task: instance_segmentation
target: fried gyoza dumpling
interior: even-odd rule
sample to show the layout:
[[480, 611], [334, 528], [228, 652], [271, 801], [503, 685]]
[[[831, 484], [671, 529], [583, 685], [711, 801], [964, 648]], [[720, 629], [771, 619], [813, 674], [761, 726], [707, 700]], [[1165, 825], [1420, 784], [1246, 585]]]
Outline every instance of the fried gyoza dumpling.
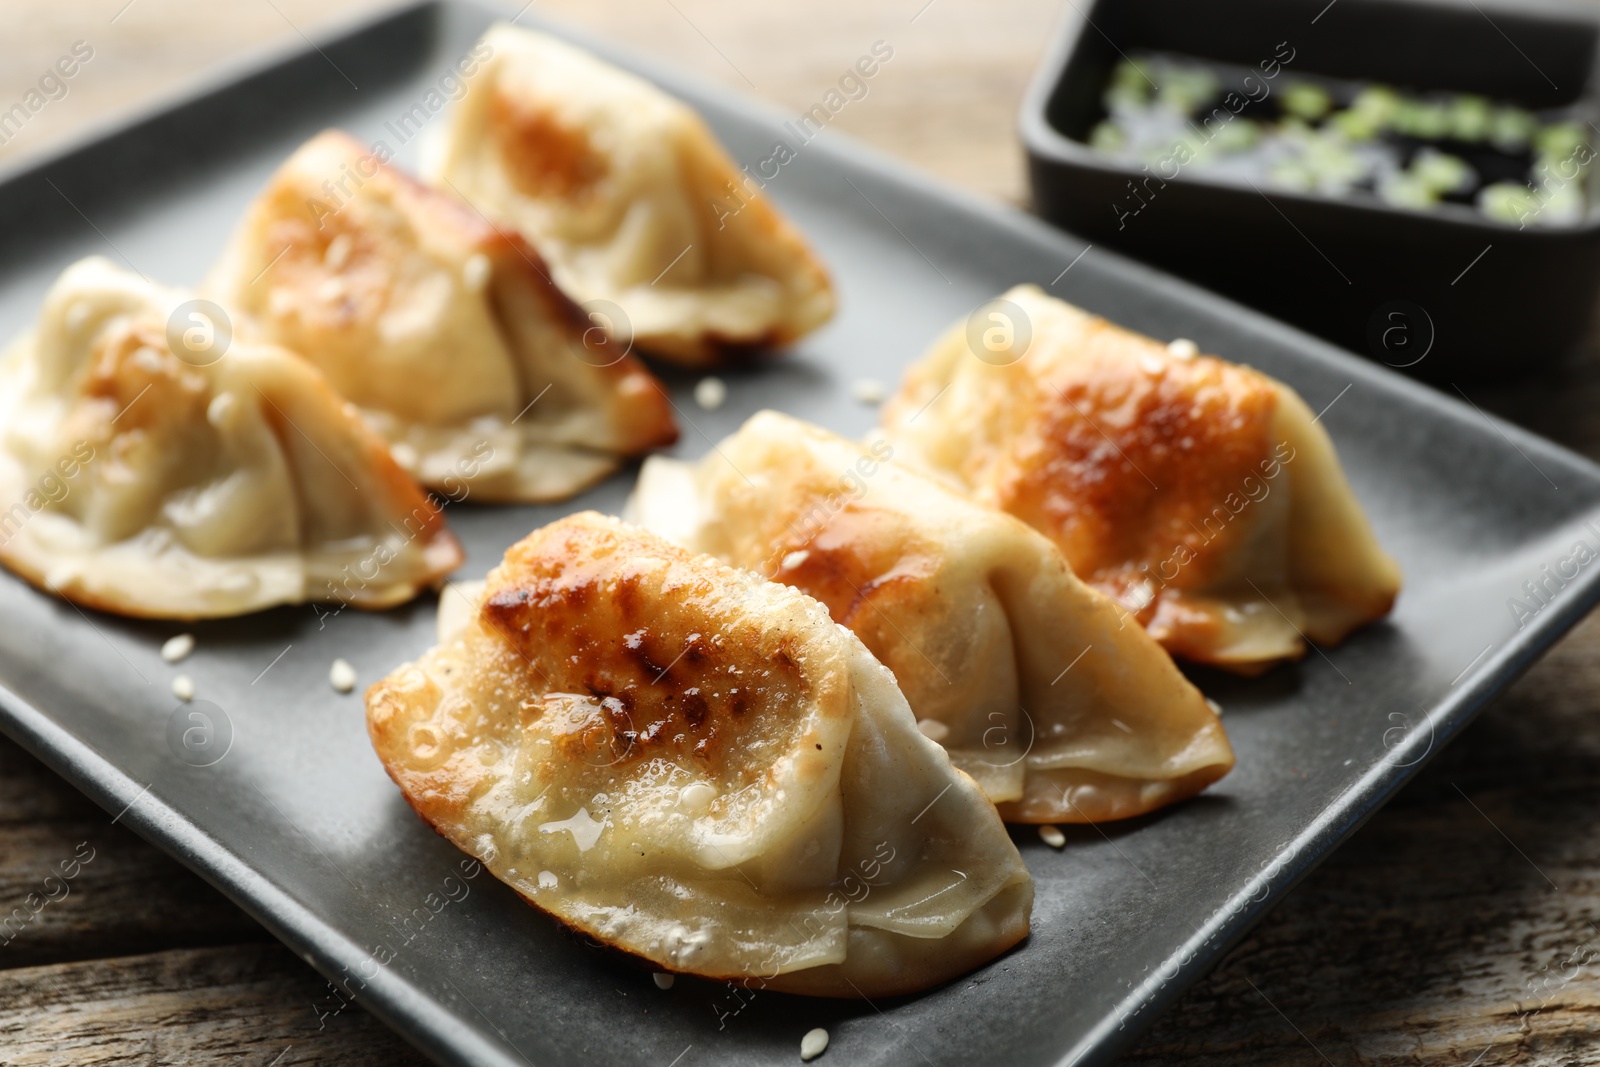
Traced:
[[1026, 322], [996, 322], [977, 354], [965, 327], [954, 329], [909, 371], [882, 418], [899, 458], [950, 477], [981, 501], [1017, 516], [1055, 540], [1080, 578], [1122, 603], [1171, 653], [1248, 673], [1306, 654], [1305, 639], [1330, 644], [1389, 612], [1400, 585], [1398, 567], [1380, 548], [1339, 464], [1329, 437], [1293, 390], [1253, 370], [1207, 356], [1186, 356], [1024, 285], [1004, 296], [1015, 307], [995, 313]]
[[419, 814], [534, 904], [570, 925], [667, 969], [813, 995], [874, 996], [913, 992], [964, 973], [1026, 937], [1033, 889], [1030, 877], [990, 802], [917, 728], [892, 675], [815, 600], [596, 513], [581, 513], [538, 530], [509, 550], [462, 628], [414, 664], [401, 667], [367, 693], [369, 730], [381, 760]]
[[1147, 633], [1122, 619], [1116, 606], [1078, 581], [1053, 543], [1012, 516], [975, 504], [958, 493], [891, 461], [886, 442], [869, 451], [816, 427], [774, 412], [762, 412], [695, 466], [654, 456], [645, 463], [629, 517], [686, 546], [793, 586], [822, 602], [895, 676], [923, 730], [946, 746], [953, 763], [977, 780], [1008, 821], [1083, 822], [1134, 816], [1193, 795], [1228, 772], [1234, 758], [1217, 715]]
[[87, 259], [66, 270], [47, 296], [35, 331], [16, 342], [0, 366], [0, 499], [19, 502], [0, 518], [0, 561], [28, 580], [85, 606], [132, 616], [188, 619], [237, 615], [279, 604], [324, 599], [375, 609], [402, 603], [458, 566], [463, 554], [438, 510], [316, 370], [284, 348], [226, 340], [226, 327], [174, 290], [162, 289], [101, 259]]
[[552, 264], [559, 284], [581, 301], [602, 300], [620, 306], [640, 347], [687, 365], [705, 365], [751, 347], [781, 345], [805, 335], [831, 317], [834, 301], [828, 276], [797, 231], [729, 157], [698, 114], [654, 86], [566, 43], [532, 32], [498, 24], [481, 43], [492, 52], [456, 107], [428, 175], [495, 219], [525, 232]]
[[676, 440], [676, 430], [666, 395], [648, 371], [558, 290], [537, 253], [515, 233], [495, 227], [452, 196], [421, 185], [346, 134], [330, 130], [307, 143], [284, 164], [248, 212], [206, 285], [208, 293], [245, 316], [238, 329], [293, 349], [317, 366], [393, 447], [397, 459], [425, 484], [457, 500], [466, 494], [486, 503], [563, 500], [611, 473], [624, 458]]

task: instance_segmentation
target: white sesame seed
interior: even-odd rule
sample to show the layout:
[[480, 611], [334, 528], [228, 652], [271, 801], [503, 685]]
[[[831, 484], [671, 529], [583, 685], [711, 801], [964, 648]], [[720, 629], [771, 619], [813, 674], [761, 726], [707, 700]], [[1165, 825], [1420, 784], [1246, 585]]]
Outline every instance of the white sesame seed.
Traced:
[[205, 417], [210, 425], [220, 428], [224, 427], [236, 405], [235, 397], [232, 393], [225, 392], [216, 394], [208, 404]]
[[188, 702], [193, 700], [196, 692], [194, 682], [186, 675], [179, 674], [173, 679], [171, 685], [173, 694], [182, 701]]
[[716, 377], [706, 377], [698, 382], [694, 390], [694, 398], [697, 404], [704, 410], [711, 411], [720, 408], [727, 398], [727, 388], [724, 382]]
[[818, 1027], [807, 1032], [802, 1039], [800, 1052], [802, 1061], [809, 1061], [821, 1056], [828, 1046], [829, 1036], [826, 1029]]
[[538, 873], [538, 887], [541, 889], [554, 889], [558, 884], [558, 878], [552, 871], [545, 870]]
[[712, 801], [717, 798], [717, 789], [709, 783], [701, 781], [692, 783], [681, 790], [679, 796], [679, 802], [693, 812], [701, 812], [708, 808]]
[[1040, 826], [1038, 831], [1041, 839], [1049, 846], [1059, 849], [1064, 847], [1066, 840], [1064, 833], [1055, 825], [1046, 824]]
[[179, 662], [188, 656], [193, 650], [195, 646], [195, 637], [189, 633], [181, 633], [167, 640], [163, 645], [160, 653], [163, 660], [170, 664]]
[[491, 271], [491, 265], [487, 256], [482, 253], [474, 253], [464, 264], [462, 273], [463, 283], [468, 290], [474, 292], [482, 291], [489, 279]]
[[1206, 703], [1213, 713], [1220, 717], [1223, 713], [1223, 709], [1221, 705], [1214, 700], [1206, 697]]
[[875, 379], [862, 378], [853, 382], [851, 388], [852, 397], [859, 402], [866, 405], [876, 405], [882, 403], [887, 394], [887, 389], [883, 382]]
[[351, 236], [344, 232], [332, 238], [324, 252], [324, 264], [335, 271], [342, 268], [347, 260], [353, 244]]
[[342, 658], [336, 658], [331, 665], [329, 676], [330, 683], [335, 690], [341, 693], [349, 693], [355, 688], [358, 677], [354, 667], [346, 660]]
[[785, 555], [781, 562], [781, 570], [786, 571], [796, 569], [805, 563], [809, 557], [809, 550], [796, 550]]
[[1170, 342], [1167, 347], [1170, 354], [1179, 359], [1187, 360], [1195, 358], [1199, 353], [1198, 345], [1192, 340], [1185, 338], [1179, 338]]
[[920, 719], [917, 723], [917, 729], [927, 738], [935, 742], [941, 743], [948, 737], [950, 732], [947, 725], [939, 721], [931, 719]]
[[653, 976], [654, 983], [658, 989], [667, 990], [672, 988], [675, 982], [675, 975], [671, 973], [661, 972], [655, 972]]

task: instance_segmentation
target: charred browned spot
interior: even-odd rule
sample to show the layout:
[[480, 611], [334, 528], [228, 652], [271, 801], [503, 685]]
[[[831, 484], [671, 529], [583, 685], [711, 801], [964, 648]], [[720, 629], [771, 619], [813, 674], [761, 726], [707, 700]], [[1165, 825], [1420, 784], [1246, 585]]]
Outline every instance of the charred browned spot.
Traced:
[[531, 594], [524, 588], [510, 588], [496, 591], [484, 599], [479, 610], [485, 622], [492, 630], [508, 637], [520, 629]]
[[554, 694], [569, 694], [564, 705], [587, 716], [585, 746], [603, 734], [610, 738], [607, 758], [642, 760], [668, 753], [674, 758], [724, 759], [747, 737], [763, 734], [790, 715], [805, 713], [810, 686], [793, 647], [776, 656], [777, 646], [792, 639], [761, 617], [744, 617], [741, 599], [718, 611], [718, 587], [705, 562], [641, 533], [632, 538], [612, 527], [598, 529], [575, 518], [544, 529], [510, 549], [484, 601], [485, 618], [493, 615], [537, 669], [536, 683]]
[[164, 331], [152, 323], [126, 324], [103, 336], [96, 345], [83, 391], [84, 398], [101, 402], [88, 417], [83, 431], [99, 441], [164, 424], [194, 425], [203, 421], [204, 409], [211, 396], [207, 383], [171, 352]]
[[582, 687], [598, 704], [603, 705], [616, 696], [617, 688], [612, 679], [602, 673], [601, 675], [590, 675], [585, 678]]
[[526, 106], [497, 93], [492, 103], [490, 127], [495, 133], [513, 182], [520, 191], [531, 196], [581, 200], [591, 197], [608, 170], [604, 156], [594, 148], [585, 130], [566, 124], [553, 110]]
[[655, 656], [647, 645], [649, 631], [641, 629], [622, 637], [622, 652], [629, 659], [643, 672], [653, 677], [663, 675], [666, 671], [666, 667], [658, 664]]
[[897, 525], [897, 518], [875, 509], [851, 505], [839, 509], [811, 535], [782, 543], [767, 567], [775, 580], [797, 588], [823, 603], [835, 621], [856, 631], [881, 610], [876, 603], [892, 587], [914, 587], [931, 575], [936, 565], [928, 550]]
[[519, 610], [531, 599], [532, 595], [529, 590], [517, 587], [495, 590], [485, 601], [487, 609], [496, 614], [507, 615]]
[[681, 713], [686, 723], [694, 730], [698, 731], [705, 723], [709, 714], [709, 709], [705, 699], [698, 689], [692, 689], [683, 694]]
[[640, 618], [645, 608], [644, 598], [639, 576], [635, 575], [623, 575], [613, 584], [612, 595], [618, 610], [624, 620], [630, 621]]
[[597, 582], [591, 581], [575, 581], [552, 584], [551, 594], [557, 598], [567, 607], [575, 609], [586, 609], [598, 596]]
[[[382, 182], [369, 181], [350, 189], [348, 200], [328, 202], [324, 191], [302, 184], [284, 185], [270, 201], [272, 216], [263, 228], [258, 250], [258, 270], [271, 269], [259, 285], [250, 286], [238, 297], [279, 325], [279, 340], [292, 346], [305, 340], [295, 332], [302, 329], [343, 331], [370, 326], [387, 305], [393, 290], [393, 266], [403, 249], [415, 242], [408, 224], [390, 209], [373, 210], [386, 199]], [[339, 260], [330, 260], [328, 252], [336, 240], [343, 246]], [[293, 298], [285, 308], [276, 303], [284, 296]]]
[[601, 708], [613, 742], [618, 750], [617, 755], [624, 757], [631, 754], [638, 740], [639, 734], [634, 728], [629, 704], [619, 697], [609, 697], [601, 701]]
[[[1040, 417], [1014, 455], [1019, 457], [1015, 478], [1000, 487], [1000, 505], [1053, 537], [1079, 575], [1116, 582], [1113, 570], [1146, 564], [1155, 567], [1184, 547], [1198, 560], [1179, 575], [1179, 584], [1192, 584], [1209, 576], [1204, 556], [1220, 554], [1241, 537], [1246, 524], [1229, 522], [1239, 509], [1227, 509], [1226, 501], [1244, 499], [1246, 481], [1269, 455], [1276, 396], [1271, 383], [1250, 371], [1206, 357], [1182, 362], [1156, 358], [1142, 360], [1127, 352], [1125, 339], [1107, 335], [1094, 342], [1106, 348], [1069, 382], [1040, 385]], [[1227, 517], [1213, 514], [1221, 506]]]

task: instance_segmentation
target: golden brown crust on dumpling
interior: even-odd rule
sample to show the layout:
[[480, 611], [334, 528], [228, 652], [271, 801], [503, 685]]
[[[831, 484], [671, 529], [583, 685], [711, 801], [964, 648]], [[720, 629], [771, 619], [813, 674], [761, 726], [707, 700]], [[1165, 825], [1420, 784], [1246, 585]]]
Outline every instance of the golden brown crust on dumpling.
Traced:
[[541, 34], [499, 24], [480, 43], [491, 57], [471, 80], [449, 123], [441, 153], [429, 176], [495, 218], [528, 234], [550, 261], [562, 286], [581, 300], [606, 300], [621, 307], [642, 350], [686, 365], [703, 366], [743, 359], [764, 347], [788, 344], [824, 323], [834, 311], [829, 275], [799, 232], [728, 155], [700, 116], [647, 82], [609, 66], [585, 52]]
[[490, 131], [505, 160], [508, 176], [518, 191], [533, 198], [557, 198], [581, 205], [599, 195], [598, 185], [611, 170], [605, 155], [595, 147], [585, 130], [564, 121], [555, 108], [502, 91], [496, 91], [491, 100]]
[[[883, 426], [908, 460], [951, 477], [984, 502], [1016, 515], [1055, 540], [1082, 579], [1116, 599], [1174, 654], [1250, 673], [1306, 652], [1301, 634], [1332, 642], [1388, 612], [1399, 587], [1398, 570], [1376, 544], [1324, 432], [1289, 388], [1257, 372], [1210, 356], [1178, 357], [1163, 345], [1024, 286], [1005, 295], [1030, 318], [1031, 342], [1025, 350], [975, 356], [961, 331], [953, 331], [908, 372], [899, 392], [885, 408]], [[1317, 534], [1304, 515], [1321, 513], [1339, 532]], [[1343, 564], [1313, 561], [1325, 551], [1343, 556]]]
[[[891, 676], [813, 600], [592, 512], [538, 530], [512, 549], [489, 578], [472, 613], [416, 664], [404, 665], [367, 692], [368, 726], [377, 753], [415, 811], [536, 906], [579, 930], [663, 968], [814, 995], [877, 996], [920, 990], [979, 965], [1026, 936], [1032, 883], [991, 805], [916, 728]], [[840, 888], [870, 882], [868, 895]]]
[[463, 484], [483, 500], [550, 500], [571, 495], [614, 470], [619, 460], [675, 441], [677, 432], [667, 396], [648, 370], [558, 289], [545, 262], [517, 231], [494, 225], [450, 193], [424, 186], [342, 131], [328, 131], [309, 142], [285, 163], [251, 208], [207, 286], [246, 315], [242, 328], [306, 355], [374, 423], [429, 486], [455, 497]]
[[1181, 543], [1196, 553], [1182, 584], [1203, 586], [1220, 570], [1218, 563], [1241, 539], [1236, 528], [1208, 541], [1196, 524], [1269, 453], [1276, 392], [1260, 375], [1206, 356], [1188, 361], [1145, 359], [1151, 346], [1101, 320], [1088, 329], [1078, 363], [1068, 381], [1033, 381], [1035, 414], [1012, 445], [1013, 462], [998, 469], [991, 483], [997, 505], [1050, 535], [1067, 554], [1077, 573], [1122, 597], [1141, 579], [1141, 568], [1158, 562]]
[[[686, 551], [607, 525], [592, 526], [573, 522], [547, 527], [512, 547], [491, 582], [479, 611], [485, 626], [504, 637], [545, 684], [557, 692], [586, 695], [594, 717], [561, 729], [562, 742], [603, 733], [616, 748], [617, 763], [665, 758], [732, 764], [732, 753], [769, 742], [759, 734], [765, 728], [786, 728], [790, 713], [813, 703], [834, 715], [846, 714], [840, 676], [811, 661], [802, 672], [795, 636], [746, 614], [741, 604], [719, 607], [718, 575]], [[686, 619], [664, 615], [657, 604], [663, 596], [705, 607]], [[666, 567], [643, 569], [627, 561], [645, 552]], [[741, 770], [739, 784], [748, 784], [748, 772]]]

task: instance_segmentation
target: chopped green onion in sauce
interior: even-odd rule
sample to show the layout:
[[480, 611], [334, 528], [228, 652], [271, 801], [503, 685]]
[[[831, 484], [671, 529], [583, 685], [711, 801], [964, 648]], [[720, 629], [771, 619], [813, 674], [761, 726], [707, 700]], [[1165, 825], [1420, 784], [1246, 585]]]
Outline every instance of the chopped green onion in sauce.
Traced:
[[1102, 99], [1106, 115], [1088, 132], [1087, 143], [1096, 151], [1142, 165], [1164, 182], [1186, 170], [1274, 189], [1342, 198], [1372, 198], [1403, 209], [1430, 211], [1449, 203], [1471, 208], [1487, 218], [1519, 226], [1571, 226], [1587, 213], [1586, 174], [1595, 157], [1590, 128], [1575, 108], [1538, 111], [1472, 94], [1413, 91], [1292, 71], [1287, 64], [1263, 63], [1259, 69], [1204, 61], [1174, 54], [1149, 52], [1123, 59], [1113, 69]]

